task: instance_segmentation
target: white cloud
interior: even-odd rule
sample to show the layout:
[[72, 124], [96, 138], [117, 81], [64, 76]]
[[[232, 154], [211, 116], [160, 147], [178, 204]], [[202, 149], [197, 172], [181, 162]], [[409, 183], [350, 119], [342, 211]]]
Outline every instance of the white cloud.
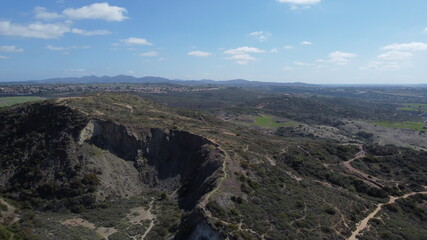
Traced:
[[362, 68], [362, 70], [396, 70], [401, 69], [401, 64], [397, 62], [372, 61], [367, 65], [368, 66]]
[[291, 10], [306, 9], [308, 9], [313, 5], [321, 2], [321, 0], [275, 0], [281, 3], [286, 3], [291, 4]]
[[111, 33], [107, 30], [99, 30], [89, 31], [76, 28], [74, 28], [70, 30], [72, 31], [70, 32], [84, 36], [88, 36], [103, 35], [107, 35]]
[[68, 8], [63, 11], [63, 15], [69, 18], [74, 19], [99, 19], [109, 21], [122, 21], [128, 18], [124, 15], [128, 12], [125, 8], [115, 6], [111, 6], [106, 2], [102, 3], [96, 3], [86, 6], [79, 8], [73, 9], [75, 8]]
[[17, 48], [16, 46], [0, 46], [0, 52], [22, 52], [25, 50], [21, 48]]
[[427, 32], [427, 27], [423, 30], [426, 32]]
[[421, 42], [410, 42], [408, 43], [395, 43], [382, 47], [381, 50], [388, 50], [388, 51], [377, 56], [377, 60], [371, 61], [367, 66], [361, 69], [367, 70], [365, 69], [372, 70], [398, 70], [411, 65], [410, 59], [415, 56], [415, 52], [422, 51], [427, 51], [427, 43]]
[[414, 56], [415, 55], [409, 52], [395, 51], [390, 51], [379, 55], [377, 58], [380, 59], [385, 60], [396, 61], [405, 60], [410, 58]]
[[278, 49], [276, 48], [274, 48], [269, 51], [272, 53], [277, 53], [278, 51]]
[[311, 64], [303, 62], [298, 61], [294, 61], [293, 64], [300, 66], [311, 66], [314, 64]]
[[84, 46], [72, 46], [66, 47], [56, 46], [48, 45], [47, 44], [46, 49], [54, 51], [67, 51], [73, 49], [88, 49], [91, 47], [86, 45]]
[[308, 41], [303, 41], [299, 44], [304, 45], [312, 45], [312, 42]]
[[72, 33], [81, 35], [86, 36], [101, 35], [105, 35], [111, 33], [106, 30], [101, 30], [89, 31], [70, 27], [70, 23], [45, 23], [39, 22], [33, 23], [26, 25], [16, 24], [9, 21], [0, 21], [0, 35], [32, 38], [49, 39], [56, 39], [62, 37], [66, 33]]
[[143, 38], [139, 38], [131, 37], [131, 38], [119, 40], [122, 42], [129, 45], [153, 45], [152, 43], [147, 40]]
[[34, 11], [36, 20], [37, 19], [48, 20], [52, 20], [56, 19], [63, 18], [63, 16], [55, 12], [48, 12], [46, 8], [42, 7], [35, 7]]
[[394, 51], [389, 51], [379, 55], [377, 57], [378, 60], [371, 61], [368, 65], [362, 68], [362, 70], [379, 70], [383, 71], [390, 70], [398, 70], [403, 68], [404, 67], [409, 66], [412, 64], [408, 60], [414, 56], [416, 56], [414, 54], [410, 52], [398, 51], [392, 50]]
[[338, 65], [347, 65], [350, 61], [350, 59], [357, 57], [357, 54], [353, 53], [349, 53], [337, 51], [333, 52], [332, 52], [328, 55], [329, 59], [326, 62], [334, 63]]
[[125, 15], [128, 11], [124, 8], [116, 6], [110, 6], [109, 3], [105, 2], [103, 3], [96, 3], [78, 8], [68, 8], [62, 11], [62, 13], [52, 12], [47, 11], [47, 9], [43, 7], [35, 7], [34, 11], [36, 19], [40, 19], [48, 21], [62, 18], [75, 19], [99, 19], [109, 21], [122, 21], [128, 18]]
[[256, 59], [255, 57], [251, 56], [248, 54], [237, 54], [232, 56], [225, 59], [229, 60], [233, 60], [238, 64], [245, 65], [252, 61], [255, 61]]
[[224, 51], [224, 54], [232, 55], [232, 56], [225, 59], [229, 60], [233, 60], [238, 64], [244, 65], [247, 64], [252, 61], [256, 61], [256, 58], [248, 54], [251, 53], [265, 53], [265, 51], [261, 49], [252, 47], [250, 47], [244, 46], [246, 47], [241, 47]]
[[88, 45], [84, 45], [82, 46], [71, 46], [70, 49], [88, 49], [92, 47]]
[[257, 32], [253, 32], [249, 34], [251, 36], [257, 39], [257, 40], [262, 42], [267, 40], [267, 39], [271, 37], [271, 33], [263, 31], [255, 31]]
[[295, 48], [293, 46], [287, 45], [283, 47], [283, 48], [287, 50]]
[[276, 0], [279, 2], [284, 3], [288, 3], [298, 5], [311, 5], [316, 4], [321, 2], [321, 0]]
[[8, 59], [9, 57], [1, 55], [0, 54], [0, 59]]
[[46, 49], [54, 51], [65, 51], [69, 49], [70, 48], [60, 47], [56, 47], [49, 45], [48, 46], [47, 44]]
[[230, 54], [234, 55], [250, 53], [262, 53], [266, 52], [264, 50], [252, 47], [250, 47], [244, 46], [246, 47], [241, 47], [233, 49], [226, 50], [224, 53], [226, 54]]
[[213, 54], [209, 52], [199, 51], [190, 51], [192, 52], [188, 52], [187, 55], [199, 57], [207, 57], [212, 55]]
[[147, 52], [139, 54], [139, 56], [150, 57], [154, 57], [159, 56], [159, 53], [155, 51], [150, 51], [148, 52]]
[[70, 27], [66, 24], [60, 23], [51, 24], [47, 24], [39, 22], [33, 23], [26, 25], [16, 24], [9, 21], [0, 21], [0, 35], [12, 36], [25, 37], [47, 39], [60, 38], [66, 33], [70, 31]]
[[388, 45], [383, 47], [382, 50], [387, 50], [406, 51], [422, 51], [427, 50], [427, 43], [421, 42], [412, 42], [410, 43], [402, 43], [400, 44], [396, 43]]

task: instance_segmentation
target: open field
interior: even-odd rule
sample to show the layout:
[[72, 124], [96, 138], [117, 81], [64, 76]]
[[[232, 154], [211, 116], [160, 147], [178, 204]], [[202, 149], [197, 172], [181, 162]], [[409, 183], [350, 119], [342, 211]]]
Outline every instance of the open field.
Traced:
[[256, 126], [263, 127], [273, 128], [282, 127], [292, 126], [296, 124], [296, 123], [291, 121], [287, 122], [281, 122], [273, 120], [272, 117], [266, 116], [258, 116], [260, 117], [256, 117], [254, 122], [252, 124]]
[[402, 106], [397, 108], [397, 110], [406, 111], [412, 111], [425, 112], [423, 113], [427, 112], [427, 104], [411, 103], [404, 103], [406, 104], [402, 104]]
[[408, 129], [416, 131], [427, 131], [427, 127], [425, 123], [421, 122], [411, 122], [407, 121], [403, 122], [395, 122], [385, 121], [382, 121], [378, 122], [374, 122], [375, 125], [391, 128]]
[[0, 107], [10, 106], [16, 104], [35, 101], [44, 100], [45, 98], [33, 96], [18, 96], [16, 97], [0, 97]]

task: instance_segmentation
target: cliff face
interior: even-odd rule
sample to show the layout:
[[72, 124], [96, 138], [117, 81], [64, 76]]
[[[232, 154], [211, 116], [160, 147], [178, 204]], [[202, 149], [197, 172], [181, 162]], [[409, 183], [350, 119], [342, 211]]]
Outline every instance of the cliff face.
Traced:
[[[74, 109], [52, 103], [41, 103], [26, 106], [8, 111], [3, 111], [0, 117], [0, 140], [8, 143], [0, 149], [0, 189], [3, 195], [35, 208], [56, 210], [65, 207], [73, 209], [77, 205], [90, 205], [98, 201], [125, 198], [141, 195], [146, 191], [158, 190], [172, 196], [176, 194], [180, 208], [190, 216], [193, 211], [199, 212], [198, 205], [205, 195], [214, 189], [223, 175], [222, 170], [225, 154], [217, 145], [205, 138], [186, 131], [164, 128], [152, 128], [141, 125], [136, 131], [122, 123], [89, 116]], [[182, 225], [186, 226], [186, 237], [194, 232], [192, 239], [215, 233], [205, 221], [197, 222], [188, 217], [183, 219]], [[203, 216], [199, 214], [198, 219], [203, 220]], [[13, 130], [7, 127], [13, 125]], [[8, 153], [12, 148], [13, 154]]]
[[224, 239], [221, 235], [209, 226], [197, 205], [203, 198], [207, 194], [217, 186], [219, 179], [223, 174], [221, 169], [224, 163], [224, 154], [217, 145], [205, 138], [188, 132], [170, 129], [149, 128], [137, 133], [132, 131], [121, 125], [111, 122], [96, 120], [91, 120], [81, 132], [78, 140], [79, 144], [92, 144], [101, 149], [105, 150], [102, 157], [88, 157], [86, 161], [92, 161], [93, 168], [101, 168], [100, 185], [97, 196], [101, 199], [116, 197], [126, 197], [138, 195], [146, 189], [156, 189], [166, 191], [170, 194], [174, 192], [178, 192], [178, 202], [181, 209], [190, 214], [183, 219], [177, 239]]
[[[105, 163], [92, 161], [93, 165], [106, 169], [115, 168], [111, 165], [115, 163], [131, 176], [139, 175], [136, 180], [134, 176], [127, 180], [133, 179], [129, 184], [135, 186], [141, 190], [149, 188], [164, 190], [170, 193], [177, 190], [181, 209], [191, 210], [204, 195], [215, 187], [216, 180], [220, 177], [224, 154], [217, 146], [207, 139], [188, 132], [170, 129], [163, 130], [158, 128], [146, 129], [137, 133], [127, 129], [123, 126], [110, 122], [92, 119], [82, 131], [78, 139], [79, 144], [89, 143], [109, 152], [104, 154], [104, 158], [110, 158], [108, 168]], [[116, 174], [110, 171], [100, 174], [102, 189], [115, 189], [109, 179], [120, 179], [122, 174], [116, 169]], [[142, 194], [140, 191], [128, 191], [123, 197]], [[113, 196], [118, 190], [111, 192], [103, 192], [104, 196]], [[100, 161], [102, 158], [94, 158]]]

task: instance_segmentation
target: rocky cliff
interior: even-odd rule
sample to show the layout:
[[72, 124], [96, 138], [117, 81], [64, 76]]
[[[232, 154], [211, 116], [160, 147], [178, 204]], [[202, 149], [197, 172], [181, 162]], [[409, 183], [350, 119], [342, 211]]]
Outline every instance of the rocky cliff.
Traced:
[[[189, 132], [165, 127], [146, 127], [142, 122], [137, 130], [129, 127], [126, 123], [95, 117], [73, 108], [52, 101], [3, 110], [0, 119], [0, 139], [7, 143], [0, 148], [0, 188], [3, 195], [7, 197], [23, 203], [29, 208], [59, 210], [64, 207], [72, 209], [76, 206], [89, 206], [101, 201], [114, 200], [139, 196], [151, 191], [162, 191], [171, 197], [175, 196], [183, 212], [191, 215], [205, 195], [214, 189], [223, 175], [222, 169], [225, 155], [218, 145], [206, 138]], [[197, 235], [209, 228], [206, 221], [199, 223], [190, 220], [187, 216], [182, 223], [186, 228], [186, 236], [194, 230]], [[204, 219], [200, 214], [197, 218]]]

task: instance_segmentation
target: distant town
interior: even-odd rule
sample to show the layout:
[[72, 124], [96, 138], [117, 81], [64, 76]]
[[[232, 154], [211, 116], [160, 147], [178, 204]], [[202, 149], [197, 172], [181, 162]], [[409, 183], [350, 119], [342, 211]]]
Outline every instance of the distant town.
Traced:
[[0, 85], [0, 96], [23, 96], [40, 95], [48, 93], [67, 92], [85, 92], [89, 93], [94, 92], [116, 92], [139, 93], [157, 93], [182, 92], [196, 92], [217, 90], [221, 87], [201, 87], [181, 86], [162, 84], [91, 84], [27, 84], [22, 84], [10, 85], [12, 84], [4, 85]]

